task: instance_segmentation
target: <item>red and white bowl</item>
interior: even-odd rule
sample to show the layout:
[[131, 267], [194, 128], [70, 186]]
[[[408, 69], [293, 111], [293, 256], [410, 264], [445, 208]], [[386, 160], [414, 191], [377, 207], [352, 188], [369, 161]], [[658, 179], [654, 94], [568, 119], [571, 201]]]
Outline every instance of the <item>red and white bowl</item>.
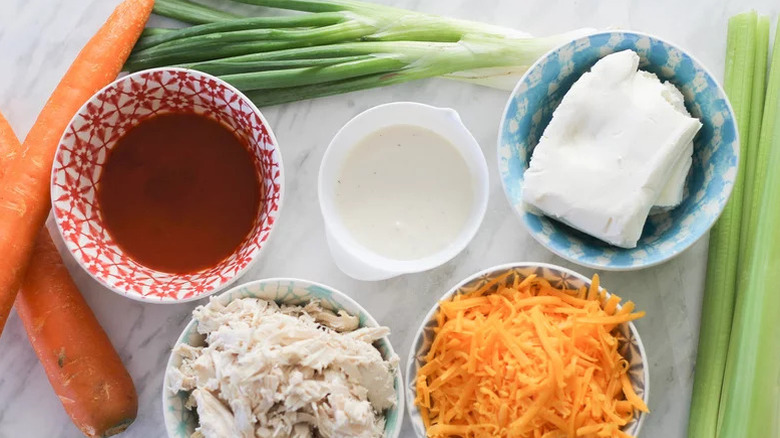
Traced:
[[[127, 297], [142, 301], [166, 303], [188, 301], [202, 298], [226, 287], [244, 273], [258, 257], [268, 238], [279, 215], [283, 193], [283, 171], [281, 154], [269, 125], [255, 105], [236, 89], [218, 78], [193, 70], [163, 68], [138, 72], [121, 78], [96, 93], [76, 114], [63, 135], [56, 153], [52, 172], [51, 193], [54, 218], [67, 246], [80, 265], [93, 277], [108, 288]], [[195, 112], [220, 122], [233, 129], [249, 145], [261, 183], [262, 205], [251, 232], [233, 254], [216, 266], [191, 274], [173, 274], [153, 270], [132, 260], [118, 247], [105, 229], [97, 203], [96, 191], [108, 153], [124, 133], [144, 120], [158, 114], [172, 112]]]

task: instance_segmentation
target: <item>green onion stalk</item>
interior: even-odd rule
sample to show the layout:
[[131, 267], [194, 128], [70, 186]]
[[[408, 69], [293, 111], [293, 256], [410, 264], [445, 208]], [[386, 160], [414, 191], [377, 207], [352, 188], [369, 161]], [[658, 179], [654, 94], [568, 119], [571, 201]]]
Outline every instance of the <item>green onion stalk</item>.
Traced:
[[425, 14], [354, 0], [236, 0], [251, 5], [296, 11], [296, 14], [269, 16], [240, 16], [187, 0], [156, 0], [154, 13], [194, 25], [181, 29], [147, 29], [125, 65], [128, 71], [167, 66], [197, 69], [217, 76], [236, 86], [259, 105], [270, 105], [342, 93], [439, 76], [510, 90], [531, 64], [551, 49], [589, 31], [584, 30], [543, 38], [533, 38], [522, 32], [498, 26]]

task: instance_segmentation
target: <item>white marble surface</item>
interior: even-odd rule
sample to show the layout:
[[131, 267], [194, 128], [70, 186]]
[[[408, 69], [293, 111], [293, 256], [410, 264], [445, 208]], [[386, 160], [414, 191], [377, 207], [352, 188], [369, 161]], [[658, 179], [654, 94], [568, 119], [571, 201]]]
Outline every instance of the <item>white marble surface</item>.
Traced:
[[[352, 296], [392, 330], [391, 340], [404, 361], [419, 321], [439, 296], [461, 279], [483, 268], [512, 261], [545, 261], [572, 267], [589, 276], [594, 272], [563, 262], [533, 241], [510, 210], [496, 176], [495, 152], [496, 132], [507, 93], [440, 80], [431, 80], [265, 109], [264, 114], [271, 123], [281, 145], [286, 171], [286, 197], [280, 223], [263, 258], [241, 281], [270, 277], [298, 277], [329, 284]], [[491, 172], [490, 202], [485, 220], [475, 239], [461, 255], [434, 271], [373, 283], [354, 281], [338, 271], [328, 253], [316, 199], [316, 175], [325, 147], [338, 128], [358, 112], [378, 104], [398, 100], [412, 100], [456, 109], [482, 146]], [[621, 27], [653, 33], [684, 46], [718, 76], [722, 77], [727, 17], [752, 6], [767, 14], [777, 14], [779, 5], [771, 0], [523, 0], [381, 0], [399, 6], [504, 25], [543, 35], [584, 27]], [[603, 284], [648, 312], [637, 324], [649, 356], [651, 368], [651, 413], [641, 436], [675, 438], [684, 436], [692, 380], [707, 244], [705, 239], [671, 262], [636, 273], [602, 273]], [[21, 138], [26, 134], [46, 99], [84, 43], [120, 0], [3, 0], [0, 4], [0, 108]], [[171, 346], [197, 303], [174, 305], [140, 304], [101, 288], [66, 255], [72, 275], [115, 345], [135, 381], [141, 402], [137, 420], [123, 436], [149, 438], [164, 437], [160, 399], [163, 371]], [[30, 347], [18, 318], [13, 313], [0, 340], [0, 438], [76, 437], [81, 436], [62, 409]], [[403, 436], [413, 435], [407, 427]]]

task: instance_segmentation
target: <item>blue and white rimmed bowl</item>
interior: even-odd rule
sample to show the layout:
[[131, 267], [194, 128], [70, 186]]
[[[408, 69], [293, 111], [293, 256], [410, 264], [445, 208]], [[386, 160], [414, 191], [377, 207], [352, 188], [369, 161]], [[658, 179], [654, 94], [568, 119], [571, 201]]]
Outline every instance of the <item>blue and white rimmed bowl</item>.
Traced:
[[[621, 31], [594, 34], [576, 39], [548, 53], [531, 67], [516, 86], [507, 104], [499, 130], [498, 141], [498, 168], [507, 199], [535, 239], [554, 253], [579, 265], [606, 270], [635, 270], [659, 264], [681, 253], [706, 233], [719, 217], [731, 193], [738, 167], [739, 141], [734, 115], [723, 90], [714, 78], [698, 61], [678, 47], [650, 35]], [[562, 98], [576, 80], [601, 58], [611, 53], [627, 49], [633, 50], [640, 55], [640, 68], [656, 74], [661, 80], [672, 82], [683, 93], [686, 107], [693, 116], [699, 118], [703, 126], [694, 141], [693, 163], [686, 182], [683, 202], [671, 211], [649, 216], [636, 249], [617, 248], [544, 216], [536, 215], [525, 210], [521, 195], [524, 173], [528, 166], [533, 150]]]
[[[305, 280], [280, 278], [253, 281], [233, 288], [215, 297], [224, 305], [236, 299], [247, 298], [258, 298], [275, 301], [279, 304], [304, 305], [314, 299], [320, 300], [323, 307], [334, 311], [345, 310], [349, 315], [359, 316], [360, 327], [378, 327], [378, 323], [363, 307], [344, 294], [330, 287]], [[189, 396], [188, 392], [182, 391], [175, 393], [169, 389], [168, 370], [181, 364], [181, 359], [178, 355], [172, 354], [167, 364], [163, 387], [162, 402], [165, 427], [169, 438], [190, 438], [198, 424], [197, 414], [193, 411], [187, 410], [184, 406]], [[395, 406], [384, 413], [386, 421], [384, 438], [397, 438], [400, 433], [404, 410], [403, 385], [400, 368], [395, 374]], [[204, 346], [204, 336], [197, 332], [197, 323], [192, 319], [177, 340], [176, 345], [183, 343], [195, 346]], [[375, 345], [386, 360], [395, 354], [388, 338], [384, 336]]]
[[[514, 283], [515, 278], [523, 279], [533, 274], [550, 282], [552, 286], [559, 288], [577, 289], [590, 286], [590, 279], [574, 271], [551, 264], [539, 263], [525, 263], [521, 262], [496, 266], [477, 273], [465, 279], [442, 296], [425, 317], [415, 336], [406, 368], [406, 389], [407, 407], [413, 429], [418, 437], [426, 437], [425, 428], [419, 411], [414, 402], [416, 398], [416, 381], [418, 369], [425, 365], [425, 358], [435, 338], [436, 316], [441, 301], [451, 300], [455, 295], [473, 292], [497, 277], [510, 273], [505, 280], [506, 284]], [[628, 372], [634, 391], [649, 406], [649, 367], [645, 351], [637, 330], [632, 322], [618, 325], [619, 351], [629, 364]], [[641, 412], [621, 430], [629, 435], [637, 437], [646, 416]]]

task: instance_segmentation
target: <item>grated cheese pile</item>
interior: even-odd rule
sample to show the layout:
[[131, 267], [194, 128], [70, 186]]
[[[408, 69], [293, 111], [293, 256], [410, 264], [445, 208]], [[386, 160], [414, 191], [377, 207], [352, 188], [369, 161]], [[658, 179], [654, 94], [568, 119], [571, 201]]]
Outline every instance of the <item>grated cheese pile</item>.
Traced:
[[599, 278], [594, 276], [590, 289], [566, 290], [553, 288], [546, 280], [532, 276], [506, 284], [507, 276], [495, 279], [474, 292], [455, 296], [452, 300], [441, 302], [437, 318], [436, 336], [416, 379], [417, 396], [415, 403], [420, 409], [429, 437], [516, 437], [520, 438], [599, 437], [629, 437], [620, 429], [633, 418], [636, 410], [648, 412], [647, 406], [634, 392], [627, 374], [628, 364], [618, 351], [619, 340], [614, 330], [617, 325], [644, 316], [644, 312], [632, 313], [634, 306], [630, 301], [618, 309], [620, 298], [599, 290]]

